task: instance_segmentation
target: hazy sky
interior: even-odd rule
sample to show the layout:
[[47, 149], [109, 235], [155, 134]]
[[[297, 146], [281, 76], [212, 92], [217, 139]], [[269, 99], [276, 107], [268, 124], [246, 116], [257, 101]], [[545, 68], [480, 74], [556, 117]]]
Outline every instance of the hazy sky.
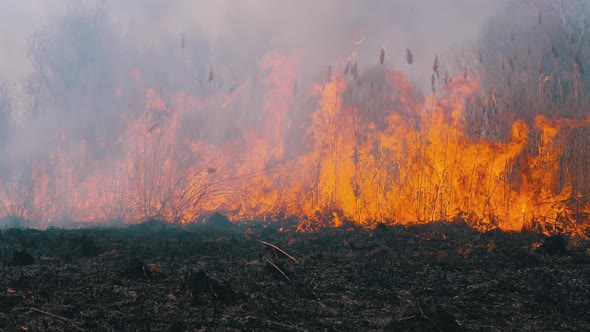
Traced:
[[[0, 45], [2, 45], [2, 50], [0, 53], [0, 74], [12, 81], [21, 79], [24, 75], [28, 74], [31, 69], [28, 59], [27, 51], [29, 36], [44, 25], [48, 19], [57, 15], [63, 14], [66, 0], [53, 0], [49, 1], [37, 0], [22, 0], [17, 1], [7, 0], [0, 0]], [[47, 5], [50, 1], [53, 5]]]
[[214, 40], [222, 37], [237, 26], [262, 24], [280, 31], [275, 37], [291, 40], [294, 45], [317, 47], [329, 45], [329, 38], [337, 33], [331, 30], [343, 29], [345, 22], [365, 27], [366, 48], [377, 48], [381, 47], [401, 49], [397, 61], [402, 62], [404, 49], [410, 46], [414, 51], [418, 63], [422, 56], [431, 62], [432, 53], [458, 42], [473, 40], [477, 35], [483, 23], [494, 14], [503, 1], [493, 0], [424, 0], [356, 1], [320, 0], [316, 1], [228, 0], [119, 0], [0, 0], [0, 43], [3, 47], [0, 53], [0, 74], [12, 82], [19, 82], [31, 72], [27, 51], [30, 35], [65, 14], [73, 3], [83, 3], [87, 6], [106, 5], [113, 18], [123, 30], [131, 31], [147, 47], [157, 47], [161, 40], [176, 38], [182, 33], [189, 35], [197, 30]]

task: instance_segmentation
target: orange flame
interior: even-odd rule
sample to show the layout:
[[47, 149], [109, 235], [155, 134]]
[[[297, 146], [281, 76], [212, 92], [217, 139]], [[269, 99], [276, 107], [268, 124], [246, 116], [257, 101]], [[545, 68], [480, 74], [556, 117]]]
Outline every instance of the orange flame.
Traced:
[[[207, 120], [214, 113], [222, 119], [236, 118], [236, 104], [253, 83], [237, 83], [230, 93], [217, 92], [203, 101], [184, 92], [174, 93], [167, 100], [155, 89], [145, 90], [145, 110], [141, 116], [121, 116], [128, 129], [121, 138], [121, 152], [93, 161], [84, 143], [72, 143], [66, 136], [55, 138], [62, 143], [46, 160], [34, 161], [24, 177], [15, 176], [3, 186], [0, 196], [4, 213], [46, 223], [66, 218], [81, 221], [98, 221], [120, 219], [131, 222], [154, 216], [172, 222], [192, 222], [213, 210], [221, 210], [235, 219], [299, 216], [301, 230], [323, 225], [341, 226], [347, 221], [370, 227], [378, 222], [401, 224], [462, 218], [480, 231], [495, 228], [514, 231], [539, 227], [543, 232], [564, 231], [556, 225], [567, 225], [569, 232], [582, 234], [587, 226], [587, 220], [575, 220], [568, 203], [572, 195], [572, 182], [557, 185], [563, 145], [557, 138], [561, 129], [588, 126], [590, 120], [536, 118], [533, 131], [541, 133], [533, 152], [526, 150], [531, 142], [531, 128], [522, 120], [515, 120], [505, 141], [476, 140], [467, 134], [464, 108], [466, 100], [481, 93], [477, 79], [455, 78], [440, 96], [421, 98], [403, 73], [382, 66], [374, 75], [351, 80], [334, 70], [325, 81], [316, 83], [306, 96], [300, 97], [292, 86], [300, 79], [298, 58], [272, 52], [262, 59], [260, 68], [268, 74], [260, 81], [265, 92], [261, 118], [235, 126], [236, 136], [219, 140], [206, 139], [216, 128], [208, 127]], [[198, 130], [185, 120], [198, 113]], [[315, 110], [308, 112], [309, 103], [296, 102], [302, 98], [315, 101]], [[141, 73], [134, 70], [133, 75], [139, 86]], [[117, 89], [117, 98], [124, 96], [125, 90]], [[581, 211], [590, 212], [590, 206], [582, 206]]]

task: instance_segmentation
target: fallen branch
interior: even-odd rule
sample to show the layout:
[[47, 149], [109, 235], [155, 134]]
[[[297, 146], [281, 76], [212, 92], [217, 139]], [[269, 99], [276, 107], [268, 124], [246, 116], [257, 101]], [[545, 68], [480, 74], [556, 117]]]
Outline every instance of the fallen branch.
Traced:
[[254, 327], [265, 328], [274, 327], [281, 330], [309, 331], [308, 330], [292, 325], [285, 324], [280, 322], [270, 320], [265, 318], [261, 318], [250, 315], [247, 315], [245, 321], [246, 319], [246, 324], [250, 325], [250, 327]]
[[255, 240], [258, 242], [264, 244], [273, 248], [279, 251], [289, 258], [295, 262], [295, 263], [300, 264], [300, 262], [292, 256], [277, 246], [273, 244], [269, 243], [265, 241], [259, 240]]
[[81, 331], [85, 331], [85, 330], [76, 326], [74, 321], [71, 319], [61, 316], [54, 314], [50, 312], [45, 311], [35, 308], [27, 308], [31, 311], [37, 312], [42, 314], [56, 318], [66, 322], [70, 323], [74, 329]]
[[417, 300], [417, 306], [420, 312], [422, 318], [424, 318], [431, 322], [438, 331], [441, 332], [443, 331], [438, 325], [435, 321], [426, 315], [422, 308], [419, 300]]
[[269, 259], [265, 258], [265, 261], [270, 264], [280, 273], [289, 281], [291, 281], [289, 277], [275, 264], [271, 261]]

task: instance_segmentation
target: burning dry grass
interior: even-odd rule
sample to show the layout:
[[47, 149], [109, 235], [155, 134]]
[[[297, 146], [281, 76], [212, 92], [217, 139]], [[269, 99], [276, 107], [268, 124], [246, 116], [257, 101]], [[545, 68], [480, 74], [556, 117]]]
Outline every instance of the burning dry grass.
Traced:
[[[588, 155], [583, 152], [588, 140], [587, 97], [580, 83], [581, 69], [573, 52], [567, 78], [555, 60], [553, 74], [547, 77], [540, 53], [537, 75], [518, 55], [501, 56], [500, 64], [502, 79], [500, 86], [482, 88], [477, 74], [464, 63], [462, 76], [450, 77], [446, 70], [439, 78], [439, 55], [434, 56], [431, 80], [432, 96], [422, 97], [404, 73], [385, 64], [385, 50], [380, 49], [379, 66], [361, 71], [355, 58], [332, 69], [302, 97], [292, 83], [300, 80], [298, 59], [274, 52], [263, 58], [260, 67], [267, 74], [260, 81], [265, 92], [261, 115], [244, 126], [236, 123], [231, 136], [214, 135], [215, 121], [226, 122], [239, 110], [234, 104], [252, 83], [244, 82], [230, 93], [216, 92], [209, 98], [199, 99], [185, 92], [172, 94], [165, 100], [165, 95], [153, 89], [146, 90], [146, 110], [143, 115], [124, 119], [128, 130], [121, 139], [121, 155], [94, 161], [88, 160], [83, 142], [74, 148], [52, 151], [48, 161], [33, 161], [31, 169], [21, 171], [21, 176], [5, 179], [0, 201], [5, 214], [21, 219], [42, 220], [46, 224], [66, 217], [81, 221], [122, 220], [130, 222], [155, 217], [176, 223], [192, 222], [209, 211], [222, 210], [234, 218], [301, 216], [300, 230], [321, 225], [340, 226], [348, 222], [370, 226], [380, 223], [402, 224], [464, 218], [474, 227], [483, 231], [498, 227], [505, 230], [533, 229], [548, 233], [565, 232], [583, 235], [588, 224], [590, 186], [585, 178]], [[406, 48], [406, 59], [412, 73], [414, 54]], [[551, 50], [554, 60], [561, 56], [554, 46]], [[214, 76], [211, 66], [207, 77], [212, 81]], [[315, 105], [313, 112], [305, 112], [311, 103]], [[483, 56], [479, 51], [476, 58], [483, 64]]]

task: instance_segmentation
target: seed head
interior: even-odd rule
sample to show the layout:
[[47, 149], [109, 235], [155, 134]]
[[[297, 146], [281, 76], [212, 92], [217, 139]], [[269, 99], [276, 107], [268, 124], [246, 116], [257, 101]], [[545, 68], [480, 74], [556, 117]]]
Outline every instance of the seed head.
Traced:
[[409, 65], [412, 65], [413, 61], [413, 55], [410, 49], [407, 48], [406, 51], [406, 59]]

